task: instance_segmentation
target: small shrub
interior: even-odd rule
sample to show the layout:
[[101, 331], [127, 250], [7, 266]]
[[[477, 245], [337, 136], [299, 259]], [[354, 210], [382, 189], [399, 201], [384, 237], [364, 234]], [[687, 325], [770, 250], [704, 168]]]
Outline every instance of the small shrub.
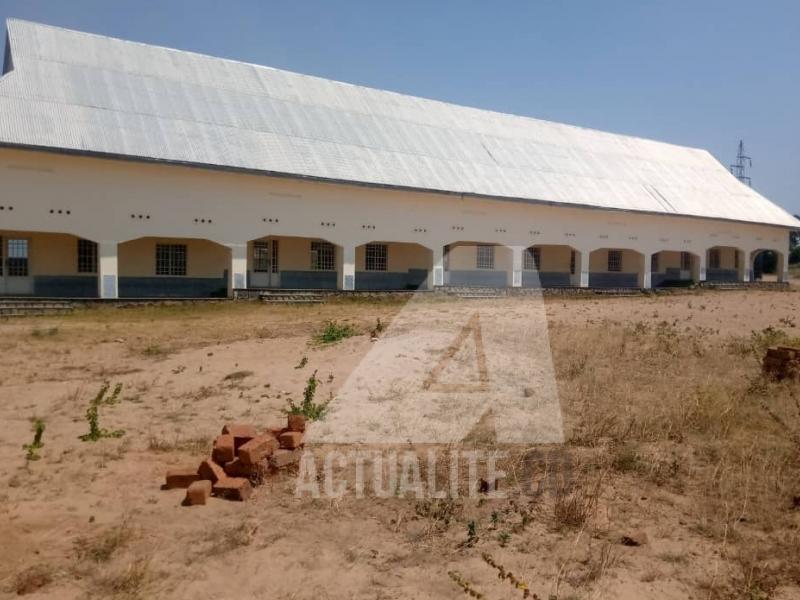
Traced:
[[344, 323], [339, 323], [335, 321], [328, 321], [321, 332], [316, 335], [314, 339], [318, 344], [325, 344], [334, 343], [353, 336], [357, 334], [355, 328], [351, 325]]
[[317, 371], [315, 370], [308, 380], [303, 395], [303, 400], [300, 405], [296, 405], [292, 399], [288, 399], [288, 408], [284, 411], [288, 414], [302, 414], [307, 420], [316, 421], [323, 419], [331, 401], [331, 397], [326, 401], [317, 404], [314, 400], [317, 389], [317, 385], [321, 382], [317, 378]]
[[104, 438], [118, 438], [124, 436], [124, 430], [115, 430], [111, 431], [101, 428], [99, 424], [99, 409], [101, 405], [111, 405], [116, 404], [122, 390], [122, 384], [117, 384], [110, 396], [106, 397], [110, 385], [106, 382], [101, 388], [97, 395], [92, 401], [86, 412], [86, 419], [89, 425], [89, 432], [78, 437], [83, 441], [89, 441], [94, 442]]
[[34, 440], [29, 444], [24, 444], [22, 448], [27, 451], [26, 456], [26, 460], [31, 461], [39, 460], [40, 457], [37, 451], [43, 447], [42, 437], [45, 430], [45, 424], [43, 420], [37, 417], [34, 421]]
[[561, 527], [580, 528], [584, 526], [596, 510], [601, 490], [603, 476], [601, 475], [594, 486], [580, 485], [575, 486], [570, 489], [562, 481], [556, 486], [553, 513], [556, 524]]
[[307, 356], [304, 355], [299, 362], [294, 368], [296, 369], [300, 369], [304, 368], [307, 364], [308, 360]]

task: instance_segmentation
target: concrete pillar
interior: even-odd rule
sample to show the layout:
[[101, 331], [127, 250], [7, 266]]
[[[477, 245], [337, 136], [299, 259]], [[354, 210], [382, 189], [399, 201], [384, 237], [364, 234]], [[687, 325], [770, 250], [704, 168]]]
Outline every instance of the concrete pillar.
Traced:
[[432, 250], [432, 269], [428, 279], [428, 289], [432, 289], [435, 287], [439, 287], [444, 285], [444, 251], [443, 244], [437, 244]]
[[591, 250], [584, 248], [578, 250], [578, 255], [576, 258], [576, 271], [578, 272], [579, 276], [578, 282], [579, 286], [584, 288], [589, 287], [589, 267]]
[[355, 246], [351, 244], [341, 245], [341, 252], [342, 258], [338, 276], [338, 288], [342, 290], [355, 290]]
[[777, 274], [777, 282], [785, 283], [789, 281], [788, 262], [788, 257], [786, 252], [781, 252], [775, 251], [777, 258], [776, 270]]
[[511, 246], [510, 249], [512, 253], [512, 261], [511, 282], [510, 280], [511, 287], [522, 287], [523, 253], [526, 247], [522, 246]]
[[704, 249], [698, 253], [699, 271], [699, 275], [698, 282], [705, 282], [707, 274], [706, 272], [707, 266], [708, 249]]
[[750, 282], [753, 278], [753, 251], [734, 249], [738, 257], [738, 263], [737, 276], [741, 282]]
[[233, 297], [233, 289], [245, 289], [248, 287], [247, 276], [247, 244], [246, 244], [227, 245], [231, 252], [230, 266], [228, 270], [228, 297]]
[[644, 252], [643, 255], [644, 261], [642, 283], [642, 287], [645, 289], [652, 289], [652, 256], [656, 253], [648, 252]]
[[102, 299], [117, 299], [119, 296], [118, 281], [118, 242], [98, 242], [98, 296]]

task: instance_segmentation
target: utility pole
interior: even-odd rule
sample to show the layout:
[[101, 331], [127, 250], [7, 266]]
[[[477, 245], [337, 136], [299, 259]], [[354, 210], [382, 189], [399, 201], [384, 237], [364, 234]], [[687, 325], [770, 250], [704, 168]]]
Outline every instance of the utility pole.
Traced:
[[736, 162], [730, 166], [730, 172], [739, 180], [749, 186], [751, 186], [751, 178], [746, 175], [746, 168], [752, 168], [752, 161], [750, 157], [745, 155], [743, 140], [740, 140], [739, 143]]

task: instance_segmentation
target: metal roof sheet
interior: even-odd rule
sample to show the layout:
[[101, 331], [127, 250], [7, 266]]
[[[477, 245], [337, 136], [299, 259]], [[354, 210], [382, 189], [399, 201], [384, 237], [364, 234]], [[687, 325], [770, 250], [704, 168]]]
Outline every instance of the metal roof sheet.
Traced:
[[800, 225], [790, 214], [735, 178], [708, 151], [524, 117], [461, 106], [244, 63], [12, 19], [8, 21], [7, 73], [0, 80], [0, 143], [252, 170], [322, 179], [583, 206], [715, 218], [793, 227]]

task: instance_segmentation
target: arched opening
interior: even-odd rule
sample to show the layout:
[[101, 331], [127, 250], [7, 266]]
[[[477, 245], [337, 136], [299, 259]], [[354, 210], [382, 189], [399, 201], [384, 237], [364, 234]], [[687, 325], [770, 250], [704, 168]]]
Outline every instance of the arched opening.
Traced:
[[62, 233], [11, 231], [0, 231], [0, 296], [19, 296], [61, 298], [90, 298], [98, 296], [97, 244], [93, 241], [84, 239], [74, 235]]
[[706, 263], [706, 281], [713, 282], [740, 282], [745, 280], [745, 269], [748, 268], [744, 259], [742, 251], [735, 247], [725, 246], [715, 246], [707, 250]]
[[324, 290], [337, 290], [338, 275], [342, 262], [342, 248], [325, 239], [290, 236], [266, 236], [248, 242], [248, 287], [253, 288]]
[[591, 251], [589, 263], [589, 287], [604, 288], [632, 288], [644, 286], [644, 257], [642, 253], [630, 249], [610, 248], [602, 248]]
[[231, 250], [222, 245], [205, 239], [188, 238], [142, 237], [119, 244], [117, 249], [119, 298], [192, 298], [223, 297], [227, 296], [229, 271], [231, 263]]
[[685, 251], [662, 250], [651, 255], [651, 287], [684, 287], [700, 280], [700, 257], [693, 253]]
[[785, 259], [784, 254], [775, 250], [767, 249], [758, 249], [751, 253], [750, 259], [751, 281], [768, 281], [777, 282], [783, 280], [783, 272], [786, 270], [784, 264]]
[[355, 290], [383, 290], [387, 291], [410, 290], [423, 290], [428, 289], [433, 257], [431, 250], [417, 243], [372, 241], [355, 248]]
[[452, 286], [498, 287], [511, 286], [513, 256], [511, 248], [499, 244], [468, 241], [458, 241], [445, 246], [443, 255], [444, 269], [444, 284]]
[[580, 252], [568, 245], [553, 245], [537, 244], [526, 248], [523, 252], [522, 277], [522, 287], [567, 287], [580, 285], [580, 273], [581, 259]]

